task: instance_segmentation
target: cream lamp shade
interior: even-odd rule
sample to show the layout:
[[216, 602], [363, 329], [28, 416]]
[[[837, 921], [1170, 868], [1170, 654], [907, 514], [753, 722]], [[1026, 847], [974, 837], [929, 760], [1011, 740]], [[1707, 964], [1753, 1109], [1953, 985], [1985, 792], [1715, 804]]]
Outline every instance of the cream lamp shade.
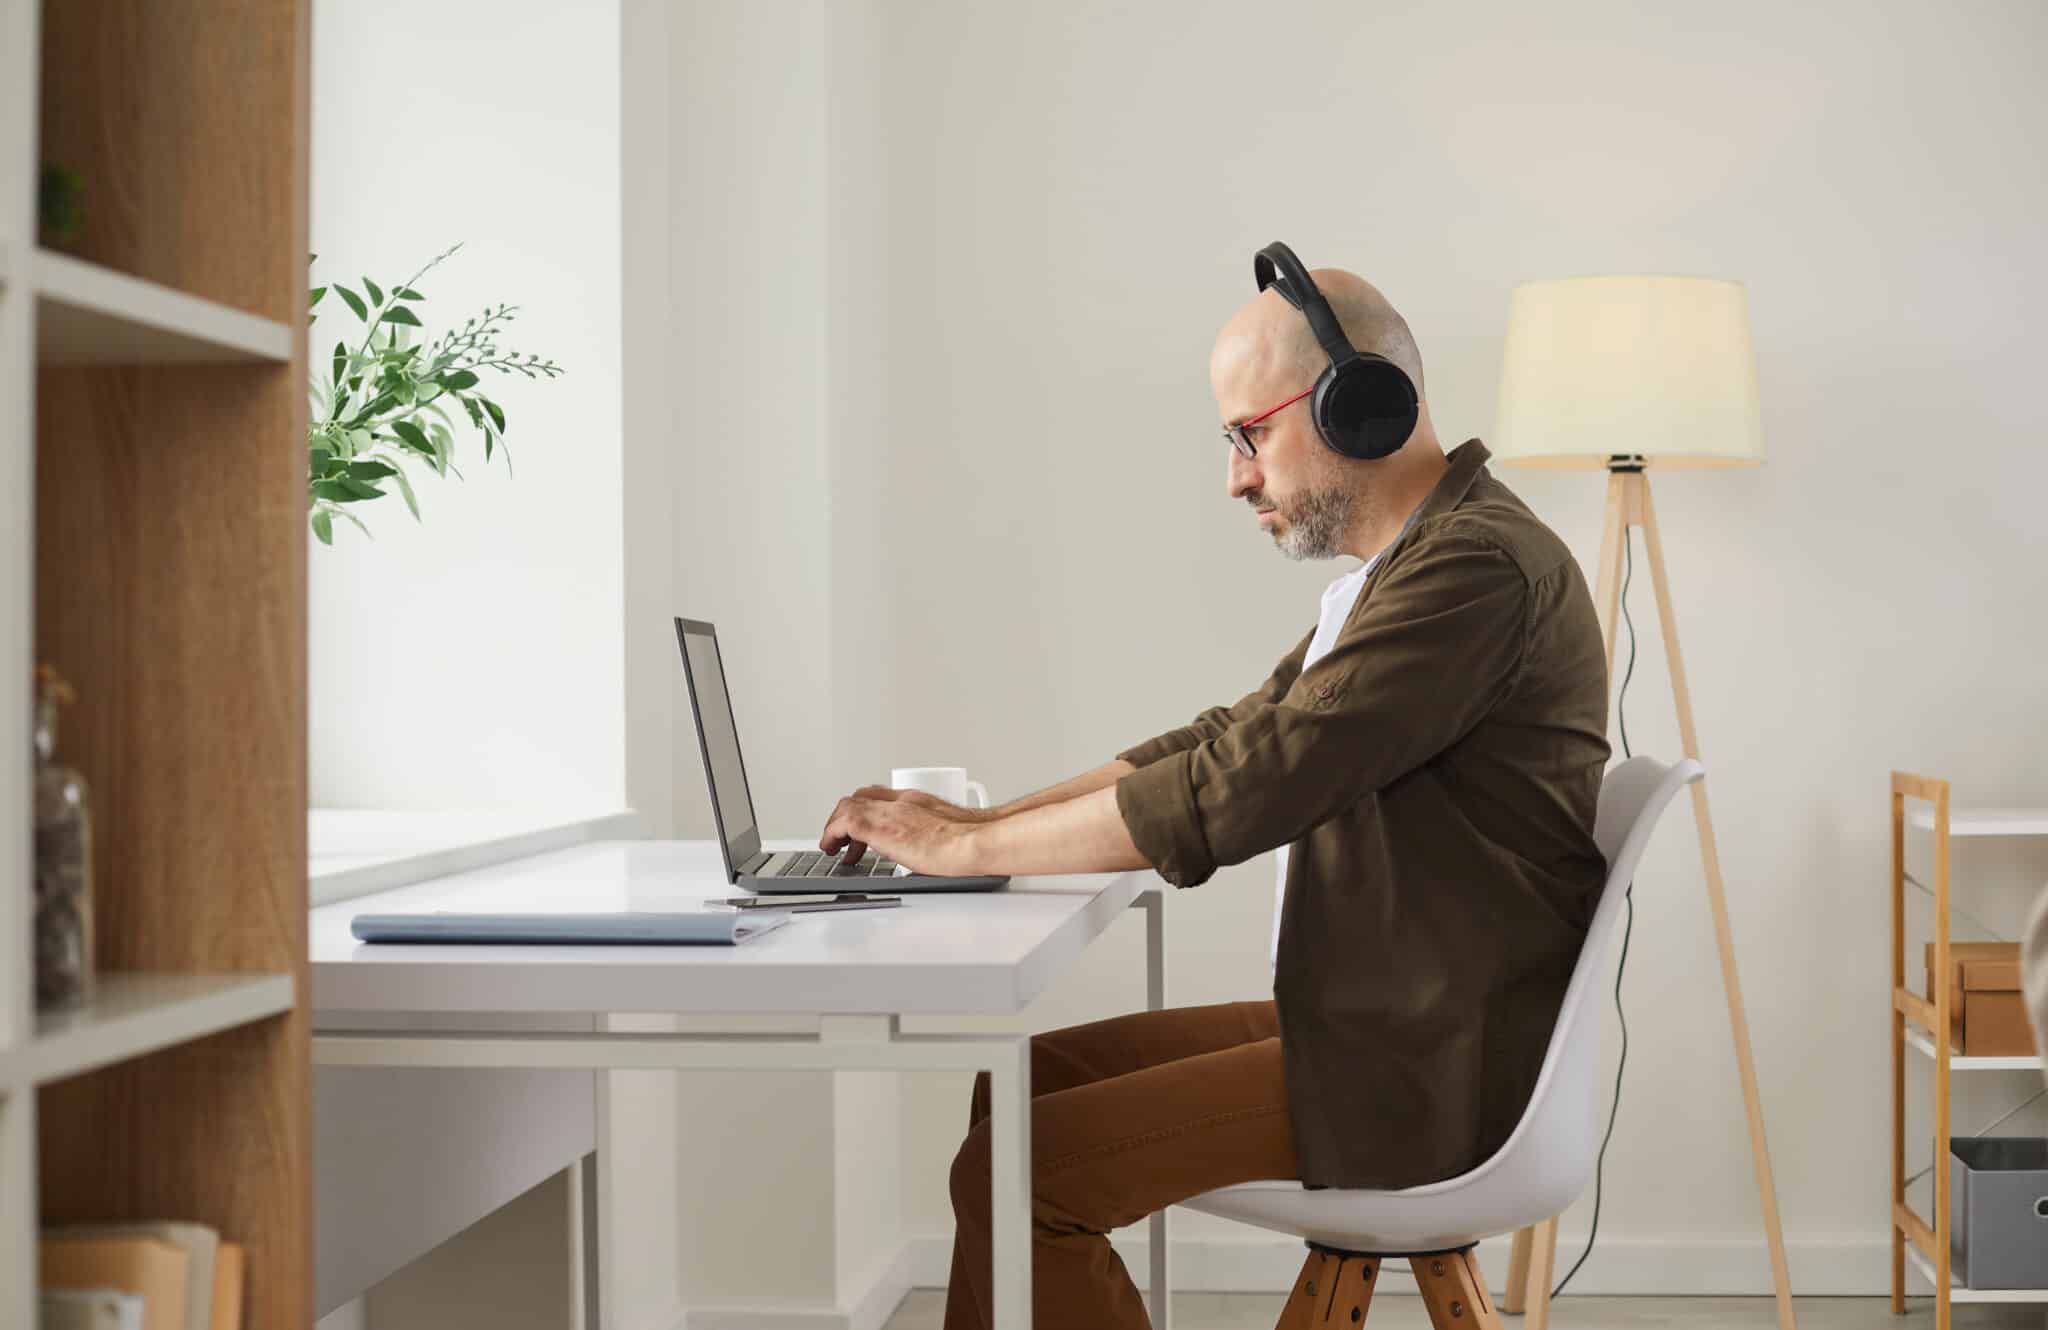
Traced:
[[1738, 281], [1675, 275], [1602, 275], [1521, 283], [1511, 294], [1495, 435], [1489, 451], [1504, 462], [1534, 466], [1600, 468], [1617, 456], [1639, 457], [1659, 468], [1758, 464], [1763, 454], [1756, 370], [1744, 287]]

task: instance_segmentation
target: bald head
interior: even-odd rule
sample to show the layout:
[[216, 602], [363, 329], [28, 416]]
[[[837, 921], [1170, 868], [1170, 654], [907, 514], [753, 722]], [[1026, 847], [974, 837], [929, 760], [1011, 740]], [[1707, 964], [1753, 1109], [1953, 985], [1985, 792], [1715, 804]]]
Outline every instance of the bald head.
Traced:
[[[1312, 380], [1330, 363], [1303, 315], [1270, 288], [1243, 305], [1220, 332], [1211, 356], [1212, 379], [1218, 370], [1247, 371], [1259, 379], [1275, 376]], [[1312, 270], [1311, 278], [1330, 305], [1353, 348], [1386, 357], [1410, 376], [1419, 396], [1426, 397], [1421, 356], [1406, 321], [1374, 286], [1350, 271], [1328, 268]]]
[[1227, 475], [1228, 493], [1251, 506], [1280, 551], [1291, 558], [1327, 558], [1343, 552], [1365, 560], [1396, 538], [1403, 520], [1434, 487], [1447, 465], [1430, 416], [1419, 353], [1407, 323], [1376, 288], [1351, 272], [1321, 268], [1310, 274], [1355, 349], [1383, 357], [1407, 373], [1420, 397], [1414, 430], [1395, 451], [1377, 458], [1349, 458], [1322, 440], [1308, 408], [1296, 406], [1330, 363], [1302, 314], [1271, 289], [1263, 291], [1236, 311], [1217, 336], [1209, 373], [1220, 416], [1231, 435]]

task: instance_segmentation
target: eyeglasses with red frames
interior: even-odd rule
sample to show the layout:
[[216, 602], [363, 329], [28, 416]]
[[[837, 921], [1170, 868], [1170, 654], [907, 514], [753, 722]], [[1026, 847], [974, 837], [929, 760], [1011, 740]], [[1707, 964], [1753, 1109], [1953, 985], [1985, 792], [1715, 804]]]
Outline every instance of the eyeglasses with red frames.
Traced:
[[1281, 410], [1309, 396], [1315, 390], [1312, 386], [1308, 389], [1259, 414], [1223, 428], [1223, 434], [1241, 456], [1252, 460], [1256, 455], [1256, 449], [1247, 432], [1250, 427], [1260, 424]]

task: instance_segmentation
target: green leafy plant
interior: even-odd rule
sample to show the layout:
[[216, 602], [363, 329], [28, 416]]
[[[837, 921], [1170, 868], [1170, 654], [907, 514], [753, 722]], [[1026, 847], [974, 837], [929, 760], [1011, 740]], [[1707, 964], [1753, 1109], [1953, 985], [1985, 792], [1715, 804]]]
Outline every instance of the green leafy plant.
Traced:
[[504, 440], [508, 418], [502, 406], [480, 390], [483, 371], [552, 379], [563, 373], [554, 362], [500, 348], [497, 342], [518, 307], [495, 305], [426, 345], [415, 339], [426, 336], [416, 308], [425, 299], [416, 286], [422, 277], [461, 248], [460, 243], [432, 259], [405, 281], [385, 287], [363, 276], [361, 293], [339, 282], [311, 289], [308, 316], [331, 290], [362, 326], [354, 346], [338, 340], [327, 358], [315, 354], [310, 380], [308, 497], [311, 529], [324, 544], [333, 544], [333, 519], [338, 515], [370, 534], [351, 507], [386, 495], [385, 483], [394, 484], [417, 521], [421, 512], [405, 467], [425, 464], [435, 475], [462, 474], [450, 458], [455, 434], [451, 406], [458, 406], [475, 429], [481, 431], [486, 464], [495, 451], [504, 451], [509, 474], [512, 459]]
[[83, 221], [83, 186], [77, 174], [62, 165], [46, 163], [40, 169], [38, 204], [38, 219], [44, 243], [53, 246], [68, 243], [76, 238]]

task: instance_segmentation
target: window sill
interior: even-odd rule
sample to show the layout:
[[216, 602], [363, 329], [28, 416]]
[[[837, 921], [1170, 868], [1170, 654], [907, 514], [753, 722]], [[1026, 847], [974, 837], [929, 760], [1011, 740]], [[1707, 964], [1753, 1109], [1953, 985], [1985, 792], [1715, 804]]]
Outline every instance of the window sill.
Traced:
[[309, 880], [310, 905], [319, 906], [596, 840], [634, 838], [641, 834], [637, 815], [627, 810], [587, 811], [578, 814], [536, 809], [430, 811], [314, 808], [308, 814]]

